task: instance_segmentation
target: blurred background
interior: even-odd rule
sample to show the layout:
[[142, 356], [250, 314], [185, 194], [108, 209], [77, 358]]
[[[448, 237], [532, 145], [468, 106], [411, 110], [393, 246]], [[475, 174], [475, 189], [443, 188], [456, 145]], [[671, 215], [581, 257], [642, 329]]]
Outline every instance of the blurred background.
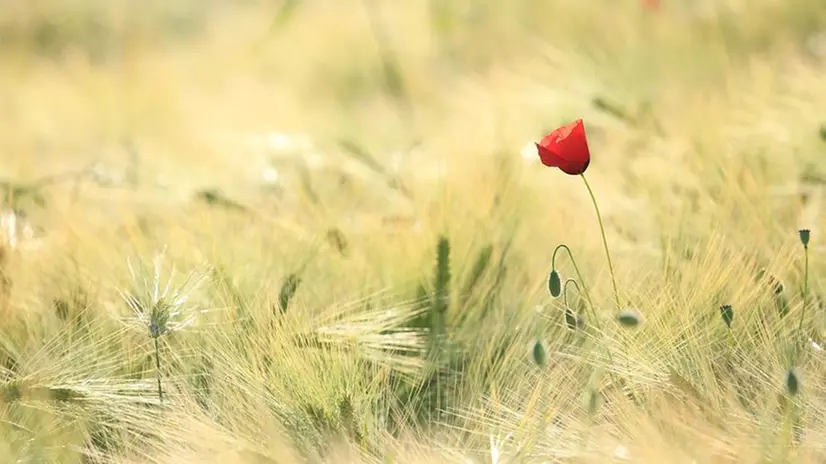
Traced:
[[[798, 194], [801, 188], [826, 177], [826, 161], [817, 131], [823, 133], [824, 65], [826, 58], [826, 4], [821, 0], [700, 0], [624, 1], [360, 0], [182, 0], [178, 1], [2, 0], [0, 11], [0, 179], [4, 202], [33, 236], [65, 224], [103, 226], [151, 213], [179, 221], [182, 204], [258, 212], [299, 236], [322, 231], [333, 225], [355, 235], [398, 230], [442, 231], [493, 222], [489, 207], [505, 201], [513, 215], [496, 218], [511, 222], [529, 215], [534, 231], [576, 232], [587, 247], [590, 222], [578, 220], [585, 197], [570, 192], [570, 181], [538, 168], [533, 142], [557, 126], [584, 117], [595, 160], [590, 169], [618, 249], [656, 254], [663, 236], [686, 227], [702, 235], [705, 224], [670, 226], [679, 202], [692, 195], [694, 211], [719, 224], [731, 215], [711, 203], [696, 203], [742, 168], [773, 195]], [[542, 199], [564, 194], [567, 201], [554, 206], [565, 231], [555, 226]], [[457, 211], [478, 222], [456, 223]], [[783, 212], [796, 222], [797, 208]]]
[[[341, 167], [340, 155], [379, 158], [383, 170], [426, 176], [434, 161], [453, 156], [488, 156], [503, 151], [515, 154], [545, 131], [579, 116], [586, 118], [597, 141], [603, 131], [616, 132], [632, 123], [662, 134], [666, 126], [702, 122], [714, 108], [705, 106], [716, 95], [730, 95], [745, 79], [765, 88], [804, 66], [818, 66], [826, 58], [826, 8], [821, 0], [675, 0], [649, 1], [421, 0], [398, 2], [383, 0], [237, 0], [146, 0], [2, 0], [0, 14], [0, 177], [21, 181], [90, 168], [110, 190], [131, 181], [170, 200], [187, 197], [193, 189], [217, 187], [242, 195], [254, 185], [287, 181], [296, 164], [316, 169], [328, 162]], [[746, 101], [739, 107], [747, 117], [751, 112]], [[796, 86], [822, 83], [797, 79]]]

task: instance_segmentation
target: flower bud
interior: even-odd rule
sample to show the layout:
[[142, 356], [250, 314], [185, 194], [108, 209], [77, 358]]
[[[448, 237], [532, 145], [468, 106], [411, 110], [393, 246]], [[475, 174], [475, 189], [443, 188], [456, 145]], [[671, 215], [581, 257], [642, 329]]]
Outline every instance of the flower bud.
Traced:
[[549, 275], [548, 286], [549, 292], [551, 296], [555, 298], [560, 296], [561, 292], [561, 280], [558, 272], [554, 269]]
[[544, 346], [540, 340], [536, 340], [532, 348], [531, 352], [533, 360], [537, 366], [542, 367], [546, 366], [547, 356], [546, 351]]
[[786, 389], [790, 396], [794, 396], [798, 394], [799, 390], [799, 380], [794, 370], [795, 369], [791, 369], [787, 372], [786, 379]]
[[620, 312], [617, 318], [618, 321], [622, 326], [630, 328], [637, 327], [640, 323], [640, 317], [635, 311], [628, 310]]
[[576, 330], [578, 325], [577, 315], [570, 308], [566, 308], [565, 313], [565, 320], [567, 327], [571, 330]]

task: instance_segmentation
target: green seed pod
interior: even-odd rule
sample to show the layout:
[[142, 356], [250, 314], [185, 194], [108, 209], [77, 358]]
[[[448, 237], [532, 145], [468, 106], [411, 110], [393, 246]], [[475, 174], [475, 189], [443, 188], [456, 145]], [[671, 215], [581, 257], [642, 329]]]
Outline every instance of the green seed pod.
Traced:
[[734, 317], [734, 313], [731, 305], [724, 305], [720, 307], [721, 316], [726, 325], [730, 330]]
[[640, 323], [640, 317], [635, 311], [627, 310], [622, 312], [618, 315], [617, 319], [620, 324], [625, 327], [632, 328], [637, 327]]
[[790, 396], [796, 396], [799, 391], [799, 380], [794, 370], [795, 369], [791, 369], [787, 372], [786, 379], [786, 390]]
[[808, 248], [809, 243], [810, 239], [810, 230], [806, 229], [801, 229], [800, 231], [799, 229], [799, 234], [802, 245], [803, 244], [804, 248]]
[[531, 351], [533, 360], [537, 366], [542, 367], [546, 366], [547, 358], [547, 354], [544, 346], [540, 340], [536, 340], [534, 343]]
[[549, 275], [548, 286], [549, 292], [552, 297], [556, 298], [560, 296], [561, 292], [561, 280], [558, 272], [554, 269]]

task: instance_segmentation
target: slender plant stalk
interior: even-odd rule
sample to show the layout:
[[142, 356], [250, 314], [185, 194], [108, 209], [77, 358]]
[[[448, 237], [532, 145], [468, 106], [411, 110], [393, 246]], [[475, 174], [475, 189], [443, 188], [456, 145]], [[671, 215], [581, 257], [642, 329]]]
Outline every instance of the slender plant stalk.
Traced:
[[[605, 333], [602, 328], [596, 311], [596, 307], [593, 302], [590, 293], [577, 264], [569, 247], [565, 244], [561, 244], [556, 247], [552, 256], [552, 268], [555, 268], [555, 261], [557, 252], [561, 249], [564, 249], [567, 253], [574, 269], [578, 280], [582, 285], [583, 291], [581, 293], [585, 295], [586, 299], [591, 310], [591, 316], [594, 320], [595, 327], [601, 334]], [[609, 361], [613, 365], [613, 359], [609, 348], [605, 346], [606, 353]]]
[[160, 353], [159, 346], [158, 337], [155, 337], [154, 340], [155, 353], [156, 365], [156, 371], [157, 385], [159, 401], [162, 403], [163, 401], [163, 394], [161, 377], [160, 362]]
[[621, 310], [621, 306], [618, 289], [617, 285], [611, 257], [610, 254], [603, 222], [596, 198], [590, 185], [584, 174], [580, 174], [584, 182], [594, 206], [599, 225], [604, 248], [605, 251], [612, 283], [617, 311]]
[[726, 343], [727, 353], [729, 356], [732, 348], [733, 339], [733, 336], [731, 328], [727, 328], [726, 331], [726, 338], [725, 336]]
[[804, 255], [805, 259], [804, 266], [804, 277], [803, 300], [803, 305], [801, 317], [799, 323], [799, 328], [798, 330], [801, 336], [805, 340], [802, 333], [804, 321], [808, 304], [809, 280], [809, 259], [808, 246], [804, 246]]
[[[570, 259], [578, 280], [584, 289], [581, 293], [585, 295], [592, 312], [591, 316], [594, 318], [596, 326], [600, 331], [601, 329], [600, 324], [596, 314], [596, 309], [587, 286], [584, 281], [582, 275], [574, 258], [572, 252], [568, 246], [564, 244], [561, 244], [556, 247], [552, 256], [552, 269], [555, 269], [555, 262], [557, 253], [560, 249], [564, 249], [567, 253]], [[577, 286], [578, 290], [579, 286]]]
[[567, 288], [569, 283], [573, 284], [576, 288], [578, 293], [582, 294], [580, 287], [576, 280], [572, 279], [567, 279], [563, 286], [563, 303], [567, 310], [569, 304]]

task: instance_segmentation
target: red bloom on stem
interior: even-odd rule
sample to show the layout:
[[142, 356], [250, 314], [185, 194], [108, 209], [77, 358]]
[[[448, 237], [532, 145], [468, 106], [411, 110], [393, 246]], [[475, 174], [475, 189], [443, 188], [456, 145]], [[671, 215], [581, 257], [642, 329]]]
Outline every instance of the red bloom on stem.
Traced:
[[580, 175], [588, 168], [590, 161], [590, 153], [582, 119], [578, 119], [572, 123], [558, 128], [553, 131], [536, 144], [541, 162], [546, 166], [559, 168], [564, 172], [570, 175]]
[[658, 9], [660, 6], [660, 0], [643, 0], [642, 2], [643, 6], [649, 9], [654, 10]]

